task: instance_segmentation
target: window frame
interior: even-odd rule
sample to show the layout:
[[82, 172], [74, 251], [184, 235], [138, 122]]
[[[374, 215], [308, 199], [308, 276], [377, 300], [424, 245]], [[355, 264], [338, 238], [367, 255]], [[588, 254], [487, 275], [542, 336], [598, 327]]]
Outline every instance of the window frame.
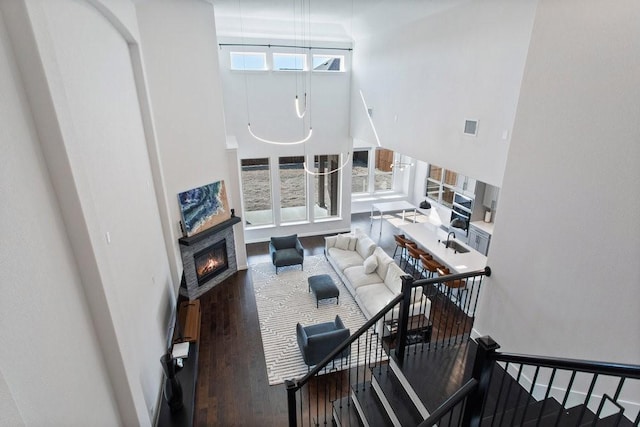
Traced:
[[[308, 175], [304, 169], [304, 163], [306, 160], [304, 155], [295, 155], [291, 156], [277, 156], [278, 168], [278, 178], [280, 199], [279, 210], [280, 223], [284, 225], [307, 222], [309, 221], [309, 206]], [[288, 164], [299, 164], [297, 163], [282, 163], [283, 159], [295, 159], [299, 158], [300, 162], [299, 163], [303, 181], [300, 187], [304, 193], [304, 200], [302, 204], [294, 206], [284, 206], [285, 198], [283, 195], [283, 186], [285, 181], [283, 178], [282, 171], [288, 169], [281, 166]], [[304, 217], [284, 220], [285, 215], [283, 215], [284, 209], [291, 208], [298, 208], [300, 207], [304, 208]]]
[[[272, 63], [271, 64], [271, 70], [278, 72], [304, 72], [308, 71], [308, 55], [305, 53], [293, 53], [273, 52], [271, 56]], [[276, 57], [301, 57], [302, 61], [302, 69], [277, 68], [276, 65]]]
[[[351, 177], [352, 181], [351, 186], [351, 190], [352, 194], [367, 194], [371, 193], [370, 189], [371, 177], [371, 148], [366, 148], [364, 149], [354, 149], [352, 156], [352, 160]], [[356, 153], [360, 152], [366, 152], [367, 166], [366, 164], [367, 173], [364, 175], [354, 175], [355, 170], [354, 165], [356, 158]], [[366, 176], [366, 188], [361, 191], [354, 191], [354, 185], [355, 177]]]
[[[374, 167], [372, 168], [373, 180], [373, 194], [380, 193], [390, 192], [394, 191], [395, 173], [395, 168], [393, 168], [394, 162], [395, 164], [396, 152], [392, 150], [381, 147], [376, 147], [373, 149]], [[376, 175], [383, 173], [389, 176], [390, 176], [390, 188], [377, 188]], [[377, 154], [384, 151], [384, 152], [391, 153], [391, 160], [389, 164], [389, 171], [383, 171], [379, 167], [382, 160], [380, 160], [381, 155]]]
[[[267, 57], [266, 52], [251, 52], [233, 51], [229, 51], [229, 59], [230, 61], [229, 66], [230, 70], [235, 71], [246, 71], [251, 72], [258, 71], [256, 72], [264, 71], [268, 71], [269, 67], [268, 68]], [[259, 56], [263, 59], [263, 68], [234, 68], [234, 61], [233, 56], [239, 56], [246, 57], [250, 55], [254, 55]]]
[[[325, 54], [312, 54], [311, 59], [311, 65], [310, 67], [312, 72], [325, 73], [342, 73], [346, 72], [345, 61], [345, 55]], [[340, 58], [340, 68], [337, 70], [332, 70], [328, 69], [324, 70], [317, 70], [315, 65], [315, 59], [319, 57], [337, 59], [335, 58]], [[323, 61], [320, 65], [327, 61]]]
[[[313, 200], [311, 200], [311, 212], [313, 212], [313, 218], [314, 222], [320, 222], [338, 219], [341, 218], [342, 200], [342, 187], [343, 177], [342, 173], [343, 169], [337, 170], [330, 174], [319, 175], [320, 171], [317, 166], [320, 157], [327, 157], [329, 162], [328, 169], [329, 171], [339, 168], [342, 162], [342, 154], [319, 154], [317, 155], [312, 155], [313, 166], [313, 170], [316, 174], [312, 182], [313, 190]], [[333, 185], [336, 187], [337, 192], [334, 199], [331, 194], [331, 182], [325, 183], [325, 187], [329, 187], [329, 200], [335, 202], [335, 214], [331, 214], [330, 212], [333, 208], [332, 204], [328, 210], [329, 212], [327, 216], [316, 216], [316, 206], [320, 207], [317, 202], [319, 201], [319, 194], [318, 190], [320, 186], [317, 182], [321, 179], [326, 180], [330, 180], [333, 175], [337, 175], [337, 183]], [[335, 157], [336, 160], [335, 169], [331, 163], [331, 157]]]
[[[245, 228], [252, 229], [275, 226], [275, 217], [273, 184], [271, 176], [272, 172], [271, 159], [270, 157], [258, 157], [254, 158], [240, 159], [240, 177], [241, 185], [243, 189], [242, 194], [242, 205]], [[254, 212], [258, 212], [258, 210], [247, 211], [247, 201], [246, 196], [248, 193], [245, 189], [244, 168], [252, 165], [244, 165], [244, 161], [257, 161], [259, 160], [266, 160], [266, 175], [268, 178], [268, 187], [269, 195], [268, 199], [270, 207], [270, 222], [258, 223], [247, 223], [253, 218], [255, 218]]]
[[[448, 208], [453, 208], [453, 198], [456, 191], [457, 178], [459, 174], [456, 172], [434, 164], [429, 164], [425, 181], [425, 188], [424, 193], [426, 198]], [[438, 198], [436, 199], [429, 194], [429, 182], [438, 187]], [[431, 177], [432, 166], [440, 169], [440, 180]], [[451, 201], [449, 201], [449, 193], [450, 195]]]

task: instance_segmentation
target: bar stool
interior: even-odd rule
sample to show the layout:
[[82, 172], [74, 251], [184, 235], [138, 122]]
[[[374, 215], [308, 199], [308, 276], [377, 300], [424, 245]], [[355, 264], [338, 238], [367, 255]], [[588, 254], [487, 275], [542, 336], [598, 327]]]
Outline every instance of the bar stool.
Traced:
[[432, 258], [431, 254], [425, 253], [420, 256], [421, 261], [423, 269], [423, 273], [426, 272], [426, 278], [433, 278], [435, 273], [437, 273], [438, 269], [444, 267]]
[[[396, 240], [396, 251], [400, 247], [401, 249], [399, 262], [399, 266], [402, 267], [402, 263], [403, 259], [407, 260], [407, 247], [412, 246], [417, 246], [417, 243], [411, 240], [406, 238], [402, 235], [394, 235], [394, 239]], [[394, 249], [394, 259], [396, 252]]]
[[[456, 299], [457, 305], [461, 305], [461, 295], [466, 289], [466, 281], [462, 279], [456, 279], [443, 282], [447, 289], [447, 299], [451, 300], [452, 289], [456, 289]], [[449, 269], [443, 266], [442, 268], [438, 269], [438, 274], [441, 276], [445, 276], [451, 274]]]
[[412, 271], [412, 275], [415, 277], [416, 270], [418, 273], [418, 277], [421, 277], [422, 273], [420, 270], [420, 266], [419, 261], [421, 256], [428, 255], [425, 251], [420, 248], [416, 245], [408, 245], [406, 246], [411, 263]]
[[405, 243], [406, 239], [404, 234], [399, 234], [393, 236], [396, 243], [396, 247], [393, 254], [392, 258], [396, 259], [395, 258], [399, 247], [400, 249], [400, 259], [402, 259], [403, 255], [405, 255], [406, 251], [406, 247]]

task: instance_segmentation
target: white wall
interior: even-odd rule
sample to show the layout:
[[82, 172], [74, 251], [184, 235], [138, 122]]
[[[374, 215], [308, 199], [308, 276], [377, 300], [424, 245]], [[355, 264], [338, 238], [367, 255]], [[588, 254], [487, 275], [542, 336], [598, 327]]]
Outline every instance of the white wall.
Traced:
[[[222, 93], [219, 71], [214, 13], [212, 4], [198, 0], [139, 2], [136, 7], [144, 56], [144, 62], [153, 111], [159, 151], [159, 159], [164, 181], [167, 210], [171, 223], [170, 238], [173, 242], [175, 271], [174, 283], [177, 290], [182, 270], [178, 243], [178, 223], [181, 217], [177, 197], [178, 193], [220, 180], [225, 180], [230, 206], [240, 212], [240, 196], [238, 188], [230, 182], [236, 179], [235, 168], [228, 165]], [[237, 258], [239, 266], [247, 265], [241, 225], [236, 225], [235, 229]]]
[[[331, 154], [346, 154], [352, 151], [351, 140], [349, 136], [350, 98], [350, 51], [313, 50], [312, 54], [336, 54], [345, 56], [346, 73], [306, 73], [269, 71], [248, 73], [230, 70], [229, 51], [243, 51], [242, 47], [223, 47], [219, 49], [220, 67], [224, 96], [224, 107], [227, 132], [237, 140], [239, 159], [270, 157], [272, 167], [272, 182], [278, 183], [277, 164], [279, 156], [289, 156]], [[286, 225], [277, 230], [278, 235], [294, 233], [312, 235], [348, 229], [350, 225], [350, 176], [343, 176], [341, 193], [342, 219], [327, 222]], [[306, 144], [283, 146], [268, 144], [254, 139], [248, 132], [247, 125], [250, 120], [253, 133], [263, 138], [279, 141], [295, 141], [306, 137], [310, 124], [313, 129], [313, 136]], [[273, 227], [245, 230], [247, 241], [259, 241], [268, 239], [275, 232]], [[297, 117], [294, 105], [296, 92], [302, 102], [305, 90], [309, 98], [309, 109], [302, 121]], [[224, 43], [266, 43], [291, 45], [294, 41], [224, 39]], [[268, 61], [272, 49], [256, 47], [244, 48], [252, 52], [267, 52]], [[313, 46], [346, 47], [350, 45], [318, 42]], [[278, 185], [274, 185], [274, 206], [279, 204]], [[279, 52], [301, 53], [299, 49], [278, 49]], [[313, 195], [308, 191], [307, 199], [309, 208], [313, 205]], [[349, 174], [350, 168], [346, 167], [344, 173]]]
[[[505, 351], [627, 363], [640, 364], [640, 342], [637, 338], [640, 325], [640, 273], [637, 262], [640, 258], [640, 200], [637, 189], [640, 178], [640, 125], [640, 73], [640, 4], [632, 0], [609, 2], [602, 0], [575, 1], [544, 0], [539, 3], [526, 65], [503, 187], [500, 194], [500, 219], [492, 239], [488, 262], [494, 273], [484, 288], [475, 326], [479, 334], [489, 334], [500, 343]], [[637, 401], [640, 390], [636, 389], [629, 395]]]
[[[513, 1], [492, 0], [488, 1], [465, 1], [391, 31], [378, 33], [371, 37], [357, 40], [354, 51], [354, 69], [352, 93], [352, 117], [351, 132], [354, 138], [375, 142], [360, 98], [360, 89], [373, 112], [372, 119], [383, 146], [424, 161], [437, 164], [494, 185], [501, 186], [509, 142], [502, 139], [503, 131], [511, 133], [536, 2], [532, 0]], [[471, 137], [461, 134], [466, 118], [479, 120], [478, 136]]]
[[0, 3], [0, 10], [0, 114], [0, 176], [0, 199], [0, 233], [2, 240], [0, 247], [0, 279], [3, 284], [3, 296], [0, 300], [0, 364], [2, 368], [0, 374], [0, 424], [36, 426], [47, 425], [120, 425], [121, 419], [86, 300], [85, 293], [55, 192], [51, 183], [37, 130], [33, 120], [13, 54], [3, 15], [5, 3]]
[[5, 10], [11, 10], [10, 32], [47, 166], [77, 266], [91, 319], [107, 371], [113, 399], [117, 402], [119, 421], [126, 425], [151, 425], [156, 408], [162, 375], [158, 359], [166, 350], [167, 324], [173, 308], [173, 280], [170, 274], [148, 151], [148, 118], [140, 115], [149, 108], [138, 97], [142, 85], [139, 53], [135, 47], [138, 41], [134, 7], [129, 1], [58, 1], [28, 0], [24, 2], [5, 2]]

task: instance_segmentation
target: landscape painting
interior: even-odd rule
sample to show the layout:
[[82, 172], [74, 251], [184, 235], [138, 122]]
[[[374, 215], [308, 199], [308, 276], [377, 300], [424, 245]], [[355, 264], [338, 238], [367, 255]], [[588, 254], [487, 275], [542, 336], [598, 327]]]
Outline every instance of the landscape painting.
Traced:
[[226, 191], [224, 181], [222, 180], [207, 185], [189, 190], [178, 194], [178, 198], [182, 217], [183, 224], [187, 237], [192, 236], [224, 221], [230, 218], [231, 214], [228, 204]]

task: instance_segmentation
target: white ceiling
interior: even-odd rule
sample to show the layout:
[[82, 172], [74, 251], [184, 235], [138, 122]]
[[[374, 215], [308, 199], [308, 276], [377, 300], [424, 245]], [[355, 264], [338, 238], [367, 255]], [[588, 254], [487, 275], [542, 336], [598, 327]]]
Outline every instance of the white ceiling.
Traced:
[[378, 32], [385, 32], [395, 27], [445, 10], [471, 0], [244, 0], [213, 0], [216, 18], [216, 28], [219, 38], [231, 37], [348, 42]]

